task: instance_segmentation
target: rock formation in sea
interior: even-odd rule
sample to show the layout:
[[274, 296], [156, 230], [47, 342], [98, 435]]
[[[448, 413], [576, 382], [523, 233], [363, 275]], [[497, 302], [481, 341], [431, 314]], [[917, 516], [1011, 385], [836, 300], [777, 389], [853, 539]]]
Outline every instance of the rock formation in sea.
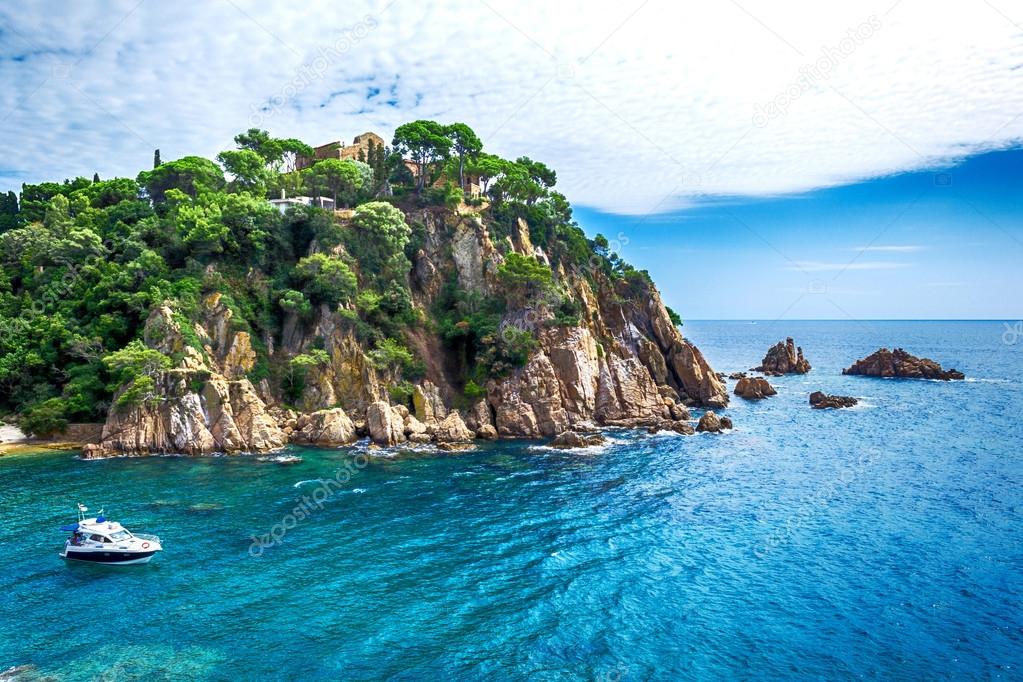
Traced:
[[734, 394], [748, 400], [757, 400], [772, 396], [778, 393], [764, 377], [747, 377], [745, 376], [739, 379], [734, 389]]
[[[153, 308], [144, 327], [144, 346], [168, 359], [170, 365], [147, 372], [151, 384], [142, 396], [129, 382], [115, 395], [99, 444], [86, 450], [85, 456], [270, 451], [291, 442], [338, 445], [366, 435], [381, 446], [435, 442], [453, 450], [477, 438], [553, 438], [569, 431], [586, 431], [604, 425], [647, 427], [662, 423], [686, 433], [689, 406], [720, 408], [728, 405], [728, 389], [697, 348], [684, 337], [670, 317], [655, 287], [643, 273], [611, 276], [596, 258], [572, 264], [566, 256], [556, 260], [530, 241], [530, 226], [521, 217], [506, 224], [442, 209], [405, 210], [404, 219], [414, 227], [417, 243], [408, 260], [409, 319], [421, 320], [391, 333], [418, 363], [390, 360], [386, 345], [360, 327], [356, 306], [320, 304], [302, 312], [287, 310], [279, 327], [254, 328], [220, 292], [203, 293], [197, 305], [188, 310], [169, 300]], [[501, 268], [509, 259], [552, 274], [544, 294], [518, 297], [510, 295]], [[476, 310], [497, 300], [496, 328], [482, 336], [472, 336]], [[469, 381], [465, 357], [472, 351], [486, 358], [493, 370], [478, 383]], [[323, 253], [315, 240], [309, 245], [310, 254]], [[210, 264], [206, 276], [214, 281], [216, 265]], [[354, 229], [339, 216], [339, 230]], [[441, 334], [438, 315], [449, 321]], [[565, 245], [547, 244], [552, 253]]]
[[551, 441], [551, 447], [562, 449], [568, 449], [588, 447], [602, 444], [607, 441], [600, 433], [581, 433], [570, 430], [562, 433]]
[[723, 416], [718, 416], [714, 411], [707, 410], [700, 418], [696, 427], [695, 431], [699, 432], [720, 433], [723, 429], [733, 429], [732, 421], [729, 417]]
[[761, 365], [751, 371], [759, 371], [769, 375], [779, 376], [785, 374], [804, 374], [810, 371], [811, 367], [810, 363], [804, 358], [802, 348], [795, 345], [793, 340], [790, 336], [784, 342], [780, 342], [770, 348], [762, 361]]
[[846, 396], [842, 396], [826, 394], [820, 391], [815, 391], [809, 395], [809, 402], [812, 408], [818, 409], [835, 408], [833, 409], [845, 408], [855, 406], [858, 402], [857, 398]]
[[945, 370], [936, 362], [927, 358], [917, 358], [899, 347], [892, 351], [882, 348], [867, 357], [857, 361], [851, 366], [843, 370], [843, 374], [847, 375], [944, 380], [961, 380], [965, 378], [964, 374], [954, 369]]

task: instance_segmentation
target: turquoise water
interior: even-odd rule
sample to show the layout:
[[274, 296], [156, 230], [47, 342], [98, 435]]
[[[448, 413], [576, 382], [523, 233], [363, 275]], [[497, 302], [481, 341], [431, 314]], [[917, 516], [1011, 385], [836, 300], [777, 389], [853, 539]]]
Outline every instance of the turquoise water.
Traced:
[[[0, 459], [0, 667], [28, 663], [59, 679], [399, 679], [658, 680], [735, 678], [1020, 679], [1023, 656], [1023, 471], [1021, 463], [1023, 342], [1007, 346], [1002, 322], [787, 322], [781, 323], [691, 322], [685, 329], [720, 372], [753, 367], [769, 345], [790, 333], [815, 367], [811, 375], [773, 380], [780, 395], [758, 404], [733, 402], [734, 433], [685, 437], [613, 431], [610, 447], [579, 453], [551, 451], [530, 443], [498, 444], [458, 456], [426, 452], [397, 456], [361, 449], [294, 449], [305, 461], [288, 467], [247, 457], [80, 461], [63, 452]], [[159, 533], [167, 549], [147, 566], [113, 568], [66, 564], [56, 556], [64, 537], [55, 528], [72, 518], [78, 500], [105, 510], [133, 530]], [[966, 372], [967, 382], [908, 382], [839, 376], [840, 368], [885, 344], [898, 344]], [[862, 397], [862, 406], [846, 411], [810, 411], [806, 394], [817, 389]], [[295, 509], [327, 479], [347, 471], [330, 495], [299, 521]], [[270, 533], [280, 540], [259, 550], [252, 537]]]

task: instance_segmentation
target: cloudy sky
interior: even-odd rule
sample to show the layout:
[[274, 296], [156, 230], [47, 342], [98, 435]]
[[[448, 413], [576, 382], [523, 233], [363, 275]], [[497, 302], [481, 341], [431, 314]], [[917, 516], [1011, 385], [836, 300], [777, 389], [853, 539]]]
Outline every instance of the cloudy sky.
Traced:
[[[264, 3], [237, 0], [26, 3], [0, 2], [0, 188], [75, 175], [132, 176], [150, 164], [154, 147], [167, 159], [228, 149], [235, 133], [252, 125], [317, 144], [374, 129], [388, 138], [397, 124], [419, 118], [467, 122], [496, 154], [538, 158], [552, 165], [585, 230], [619, 234], [622, 254], [653, 273], [671, 302], [694, 317], [1007, 317], [1019, 314], [1021, 239], [1019, 142], [1023, 137], [1023, 6], [1013, 0], [892, 0], [850, 3], [725, 1], [505, 2], [499, 0]], [[994, 282], [1007, 290], [997, 297], [983, 296]]]

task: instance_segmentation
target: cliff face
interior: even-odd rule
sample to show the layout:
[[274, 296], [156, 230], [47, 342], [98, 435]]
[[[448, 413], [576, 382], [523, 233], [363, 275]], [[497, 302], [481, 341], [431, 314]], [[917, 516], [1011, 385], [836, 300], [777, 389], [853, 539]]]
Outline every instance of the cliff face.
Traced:
[[[498, 239], [483, 218], [432, 209], [407, 213], [407, 222], [420, 228], [419, 247], [412, 256], [407, 288], [424, 321], [403, 331], [405, 344], [424, 365], [407, 404], [391, 398], [390, 388], [404, 379], [398, 369], [380, 369], [344, 311], [321, 306], [306, 320], [287, 314], [277, 330], [264, 334], [257, 354], [250, 332], [232, 325], [232, 313], [216, 293], [208, 296], [182, 330], [182, 315], [166, 305], [154, 309], [146, 325], [145, 344], [173, 358], [173, 367], [156, 375], [154, 395], [134, 407], [110, 410], [101, 445], [85, 454], [205, 453], [272, 450], [288, 442], [345, 443], [364, 433], [380, 443], [421, 442], [457, 443], [476, 437], [540, 438], [603, 425], [652, 426], [688, 418], [687, 405], [722, 407], [729, 401], [726, 388], [697, 349], [682, 336], [652, 285], [637, 286], [609, 276], [599, 268], [553, 266], [553, 275], [562, 297], [572, 300], [578, 315], [558, 318], [554, 301], [541, 298], [507, 303], [497, 334], [530, 334], [535, 341], [524, 363], [492, 376], [474, 394], [463, 393], [466, 367], [440, 336], [435, 318], [446, 283], [457, 282], [458, 289], [484, 298], [503, 295], [499, 266], [514, 252], [550, 265], [547, 255], [530, 241], [529, 227], [520, 219]], [[322, 359], [308, 369], [300, 396], [286, 399], [281, 372], [260, 376], [255, 386], [249, 378], [260, 359], [281, 368], [293, 357], [316, 349]]]

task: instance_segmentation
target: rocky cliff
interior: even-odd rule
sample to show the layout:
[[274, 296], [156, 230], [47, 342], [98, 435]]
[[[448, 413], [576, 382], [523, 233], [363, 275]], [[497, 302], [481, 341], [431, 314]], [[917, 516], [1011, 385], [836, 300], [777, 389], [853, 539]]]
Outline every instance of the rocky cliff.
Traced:
[[[374, 360], [374, 349], [354, 321], [353, 307], [320, 305], [304, 316], [288, 312], [278, 326], [257, 332], [238, 322], [218, 292], [205, 294], [197, 311], [178, 311], [171, 301], [152, 310], [145, 328], [145, 345], [171, 358], [171, 366], [154, 373], [152, 394], [130, 405], [111, 408], [101, 442], [86, 455], [266, 451], [294, 442], [333, 444], [349, 442], [364, 434], [387, 446], [407, 442], [461, 443], [476, 438], [540, 438], [607, 425], [652, 426], [690, 418], [686, 406], [725, 407], [728, 391], [697, 348], [682, 336], [649, 280], [609, 276], [598, 260], [571, 264], [550, 259], [544, 249], [532, 243], [529, 225], [521, 218], [503, 226], [489, 222], [486, 214], [466, 215], [440, 208], [406, 211], [405, 220], [416, 228], [417, 246], [410, 255], [407, 285], [419, 322], [402, 328], [401, 340], [420, 363], [415, 373]], [[529, 340], [520, 362], [493, 363], [487, 377], [478, 384], [466, 378], [479, 375], [480, 352], [471, 358], [440, 332], [440, 318], [455, 315], [450, 290], [460, 291], [459, 312], [468, 308], [464, 301], [506, 299], [496, 330], [476, 344], [497, 348], [503, 340]], [[499, 274], [502, 265], [514, 253], [549, 267], [554, 281], [545, 294], [511, 298]], [[298, 356], [315, 358], [303, 366], [301, 393], [289, 395]], [[352, 229], [339, 217], [340, 229]], [[323, 249], [314, 241], [310, 253]]]

